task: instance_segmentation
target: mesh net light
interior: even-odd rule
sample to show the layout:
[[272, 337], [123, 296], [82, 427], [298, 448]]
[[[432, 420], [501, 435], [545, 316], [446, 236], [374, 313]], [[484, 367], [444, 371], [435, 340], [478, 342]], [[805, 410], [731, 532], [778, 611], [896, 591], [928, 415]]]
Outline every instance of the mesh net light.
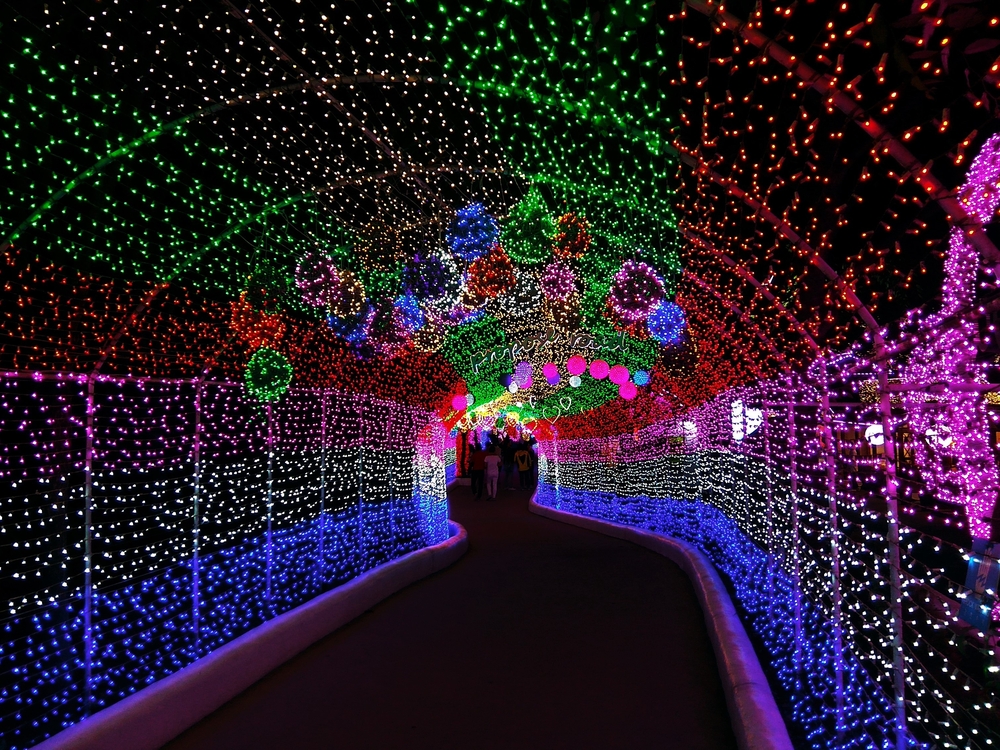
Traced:
[[1000, 11], [995, 0], [932, 0], [910, 3], [613, 0], [608, 2], [402, 0], [127, 3], [50, 0], [2, 4], [0, 239], [0, 435], [2, 604], [0, 746], [20, 750], [175, 671], [291, 607], [399, 556], [448, 536], [446, 485], [463, 461], [455, 441], [463, 430], [539, 437], [540, 498], [563, 508], [680, 536], [701, 547], [727, 577], [798, 748], [997, 747], [1000, 735], [999, 624], [979, 572], [1000, 571], [1000, 509], [996, 509], [1000, 370], [1000, 193]]

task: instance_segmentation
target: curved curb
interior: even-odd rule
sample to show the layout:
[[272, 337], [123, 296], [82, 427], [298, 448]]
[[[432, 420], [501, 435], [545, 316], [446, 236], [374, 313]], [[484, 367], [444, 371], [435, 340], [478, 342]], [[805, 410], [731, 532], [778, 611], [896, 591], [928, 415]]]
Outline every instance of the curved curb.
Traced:
[[191, 664], [58, 733], [35, 747], [41, 750], [155, 750], [220, 707], [283, 663], [401, 589], [450, 565], [459, 559], [468, 549], [467, 532], [459, 524], [449, 521], [450, 538], [439, 544], [410, 553], [371, 570], [253, 629]]
[[793, 746], [751, 642], [741, 622], [727, 590], [715, 568], [705, 555], [688, 543], [669, 537], [623, 525], [583, 516], [539, 505], [534, 494], [529, 503], [529, 511], [541, 516], [635, 543], [663, 555], [677, 564], [687, 573], [698, 595], [716, 656], [734, 732], [741, 750], [793, 750]]

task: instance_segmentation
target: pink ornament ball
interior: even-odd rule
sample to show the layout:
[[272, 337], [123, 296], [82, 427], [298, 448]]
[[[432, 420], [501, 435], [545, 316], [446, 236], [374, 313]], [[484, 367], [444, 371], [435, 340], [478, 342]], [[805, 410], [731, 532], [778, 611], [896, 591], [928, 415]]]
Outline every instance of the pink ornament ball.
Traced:
[[467, 408], [468, 404], [467, 396], [464, 394], [459, 394], [454, 396], [451, 402], [452, 408], [456, 411], [462, 411]]
[[626, 400], [633, 400], [637, 394], [637, 388], [631, 381], [626, 381], [619, 385], [619, 395]]
[[622, 365], [617, 365], [610, 368], [608, 375], [610, 381], [615, 384], [622, 386], [629, 381], [630, 374], [628, 368]]
[[606, 378], [609, 373], [609, 364], [603, 360], [594, 360], [590, 366], [590, 375], [594, 378], [600, 380]]
[[550, 380], [554, 379], [558, 379], [559, 375], [557, 366], [553, 363], [548, 363], [542, 366], [542, 372], [546, 379]]
[[579, 355], [575, 355], [570, 357], [566, 365], [567, 371], [572, 375], [578, 376], [584, 373], [587, 368], [587, 363], [584, 357]]

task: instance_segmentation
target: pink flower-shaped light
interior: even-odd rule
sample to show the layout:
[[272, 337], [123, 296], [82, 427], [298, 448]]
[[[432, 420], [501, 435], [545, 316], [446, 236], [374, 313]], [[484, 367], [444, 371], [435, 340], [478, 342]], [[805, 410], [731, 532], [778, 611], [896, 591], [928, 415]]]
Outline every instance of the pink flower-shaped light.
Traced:
[[650, 314], [665, 299], [665, 291], [663, 283], [652, 267], [642, 262], [626, 261], [614, 278], [608, 296], [608, 302], [614, 313], [625, 323], [633, 323], [646, 319]]
[[539, 282], [542, 291], [546, 298], [557, 301], [565, 300], [577, 291], [576, 276], [571, 266], [566, 262], [557, 260], [549, 264], [542, 273]]

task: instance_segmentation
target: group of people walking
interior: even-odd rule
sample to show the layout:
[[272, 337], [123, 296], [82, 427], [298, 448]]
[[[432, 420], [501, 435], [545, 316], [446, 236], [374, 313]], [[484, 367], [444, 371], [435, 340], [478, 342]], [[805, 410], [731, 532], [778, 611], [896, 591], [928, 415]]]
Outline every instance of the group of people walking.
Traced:
[[514, 472], [518, 472], [520, 489], [529, 489], [533, 483], [535, 459], [532, 447], [535, 442], [515, 441], [507, 437], [498, 443], [491, 441], [483, 448], [477, 442], [472, 446], [470, 475], [473, 495], [476, 500], [482, 499], [485, 490], [486, 500], [495, 500], [502, 471], [506, 475], [507, 489], [514, 489]]

